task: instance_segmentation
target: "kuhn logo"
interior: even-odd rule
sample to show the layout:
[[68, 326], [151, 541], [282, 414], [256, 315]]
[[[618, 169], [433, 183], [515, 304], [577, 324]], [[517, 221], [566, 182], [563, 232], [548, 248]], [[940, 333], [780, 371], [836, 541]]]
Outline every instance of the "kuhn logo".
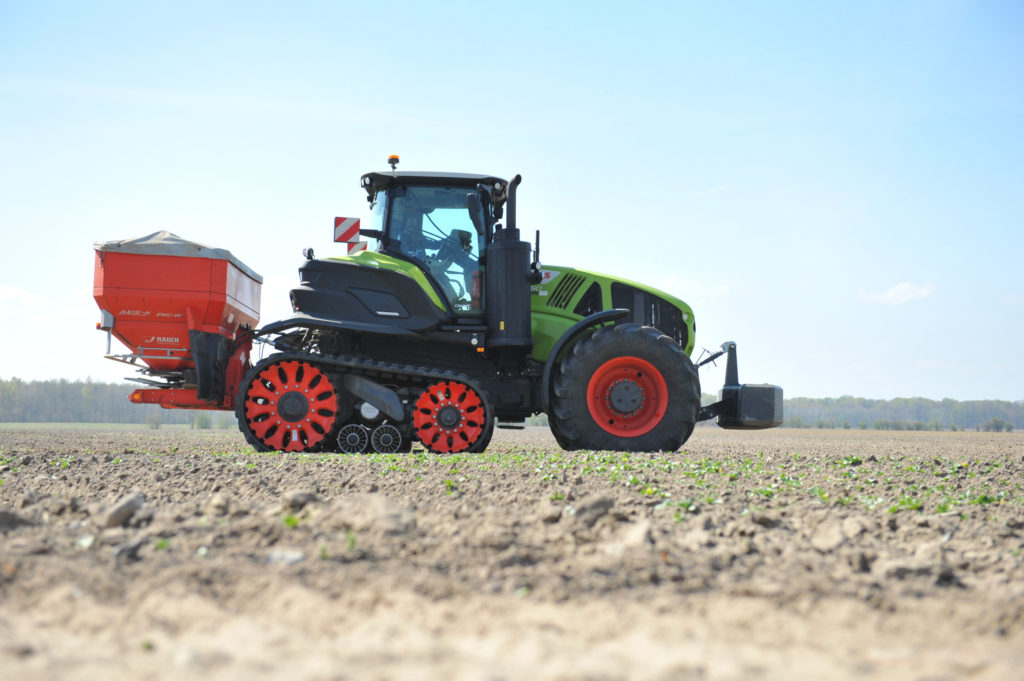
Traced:
[[128, 316], [145, 317], [151, 314], [151, 310], [137, 310], [121, 309], [118, 314], [120, 316]]
[[180, 339], [177, 337], [155, 336], [144, 339], [144, 343], [152, 343], [154, 342], [164, 344], [176, 344], [180, 343]]

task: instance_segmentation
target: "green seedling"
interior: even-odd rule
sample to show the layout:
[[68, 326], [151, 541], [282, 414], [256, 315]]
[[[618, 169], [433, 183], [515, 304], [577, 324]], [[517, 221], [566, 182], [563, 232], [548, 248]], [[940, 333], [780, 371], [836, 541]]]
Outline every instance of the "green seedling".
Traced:
[[918, 498], [911, 496], [905, 495], [900, 497], [896, 504], [888, 509], [888, 513], [897, 513], [904, 510], [919, 511], [922, 507], [922, 502]]
[[829, 496], [825, 490], [819, 487], [815, 486], [810, 489], [810, 491], [820, 502], [828, 504], [829, 500]]

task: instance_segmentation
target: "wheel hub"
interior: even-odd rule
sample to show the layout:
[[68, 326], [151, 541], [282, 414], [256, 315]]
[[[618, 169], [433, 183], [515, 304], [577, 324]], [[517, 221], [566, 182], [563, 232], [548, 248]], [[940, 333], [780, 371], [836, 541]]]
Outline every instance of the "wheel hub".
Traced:
[[437, 415], [437, 420], [441, 427], [448, 429], [453, 429], [458, 425], [461, 419], [461, 415], [458, 409], [453, 406], [449, 405], [441, 408]]
[[300, 393], [292, 391], [287, 393], [280, 398], [278, 410], [283, 419], [289, 422], [299, 422], [309, 413], [309, 403], [306, 397]]
[[608, 402], [611, 408], [620, 414], [631, 414], [641, 408], [644, 402], [644, 393], [642, 388], [635, 381], [624, 379], [616, 382], [608, 392]]

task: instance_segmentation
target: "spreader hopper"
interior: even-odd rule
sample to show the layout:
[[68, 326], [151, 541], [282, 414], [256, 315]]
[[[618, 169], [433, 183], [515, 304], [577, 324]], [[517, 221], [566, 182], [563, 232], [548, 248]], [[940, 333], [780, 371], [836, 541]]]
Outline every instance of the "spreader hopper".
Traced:
[[152, 374], [162, 378], [179, 377], [179, 385], [196, 388], [200, 399], [220, 398], [229, 349], [243, 327], [254, 328], [258, 323], [262, 277], [224, 249], [216, 249], [186, 240], [164, 230], [136, 239], [95, 243], [94, 297], [101, 310], [101, 321], [98, 326], [123, 343], [131, 352], [127, 354], [112, 354], [108, 345], [108, 357], [133, 364], [144, 363]]

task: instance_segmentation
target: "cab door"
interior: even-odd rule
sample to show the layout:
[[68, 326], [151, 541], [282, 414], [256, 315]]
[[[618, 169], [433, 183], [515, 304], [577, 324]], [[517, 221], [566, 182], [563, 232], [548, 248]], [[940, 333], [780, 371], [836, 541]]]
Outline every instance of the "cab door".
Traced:
[[388, 249], [398, 251], [405, 257], [418, 264], [433, 280], [456, 316], [482, 316], [484, 312], [484, 276], [481, 256], [485, 247], [485, 236], [478, 231], [476, 224], [483, 224], [482, 219], [474, 221], [471, 210], [480, 208], [480, 204], [467, 198], [477, 190], [464, 187], [406, 186], [390, 193]]

